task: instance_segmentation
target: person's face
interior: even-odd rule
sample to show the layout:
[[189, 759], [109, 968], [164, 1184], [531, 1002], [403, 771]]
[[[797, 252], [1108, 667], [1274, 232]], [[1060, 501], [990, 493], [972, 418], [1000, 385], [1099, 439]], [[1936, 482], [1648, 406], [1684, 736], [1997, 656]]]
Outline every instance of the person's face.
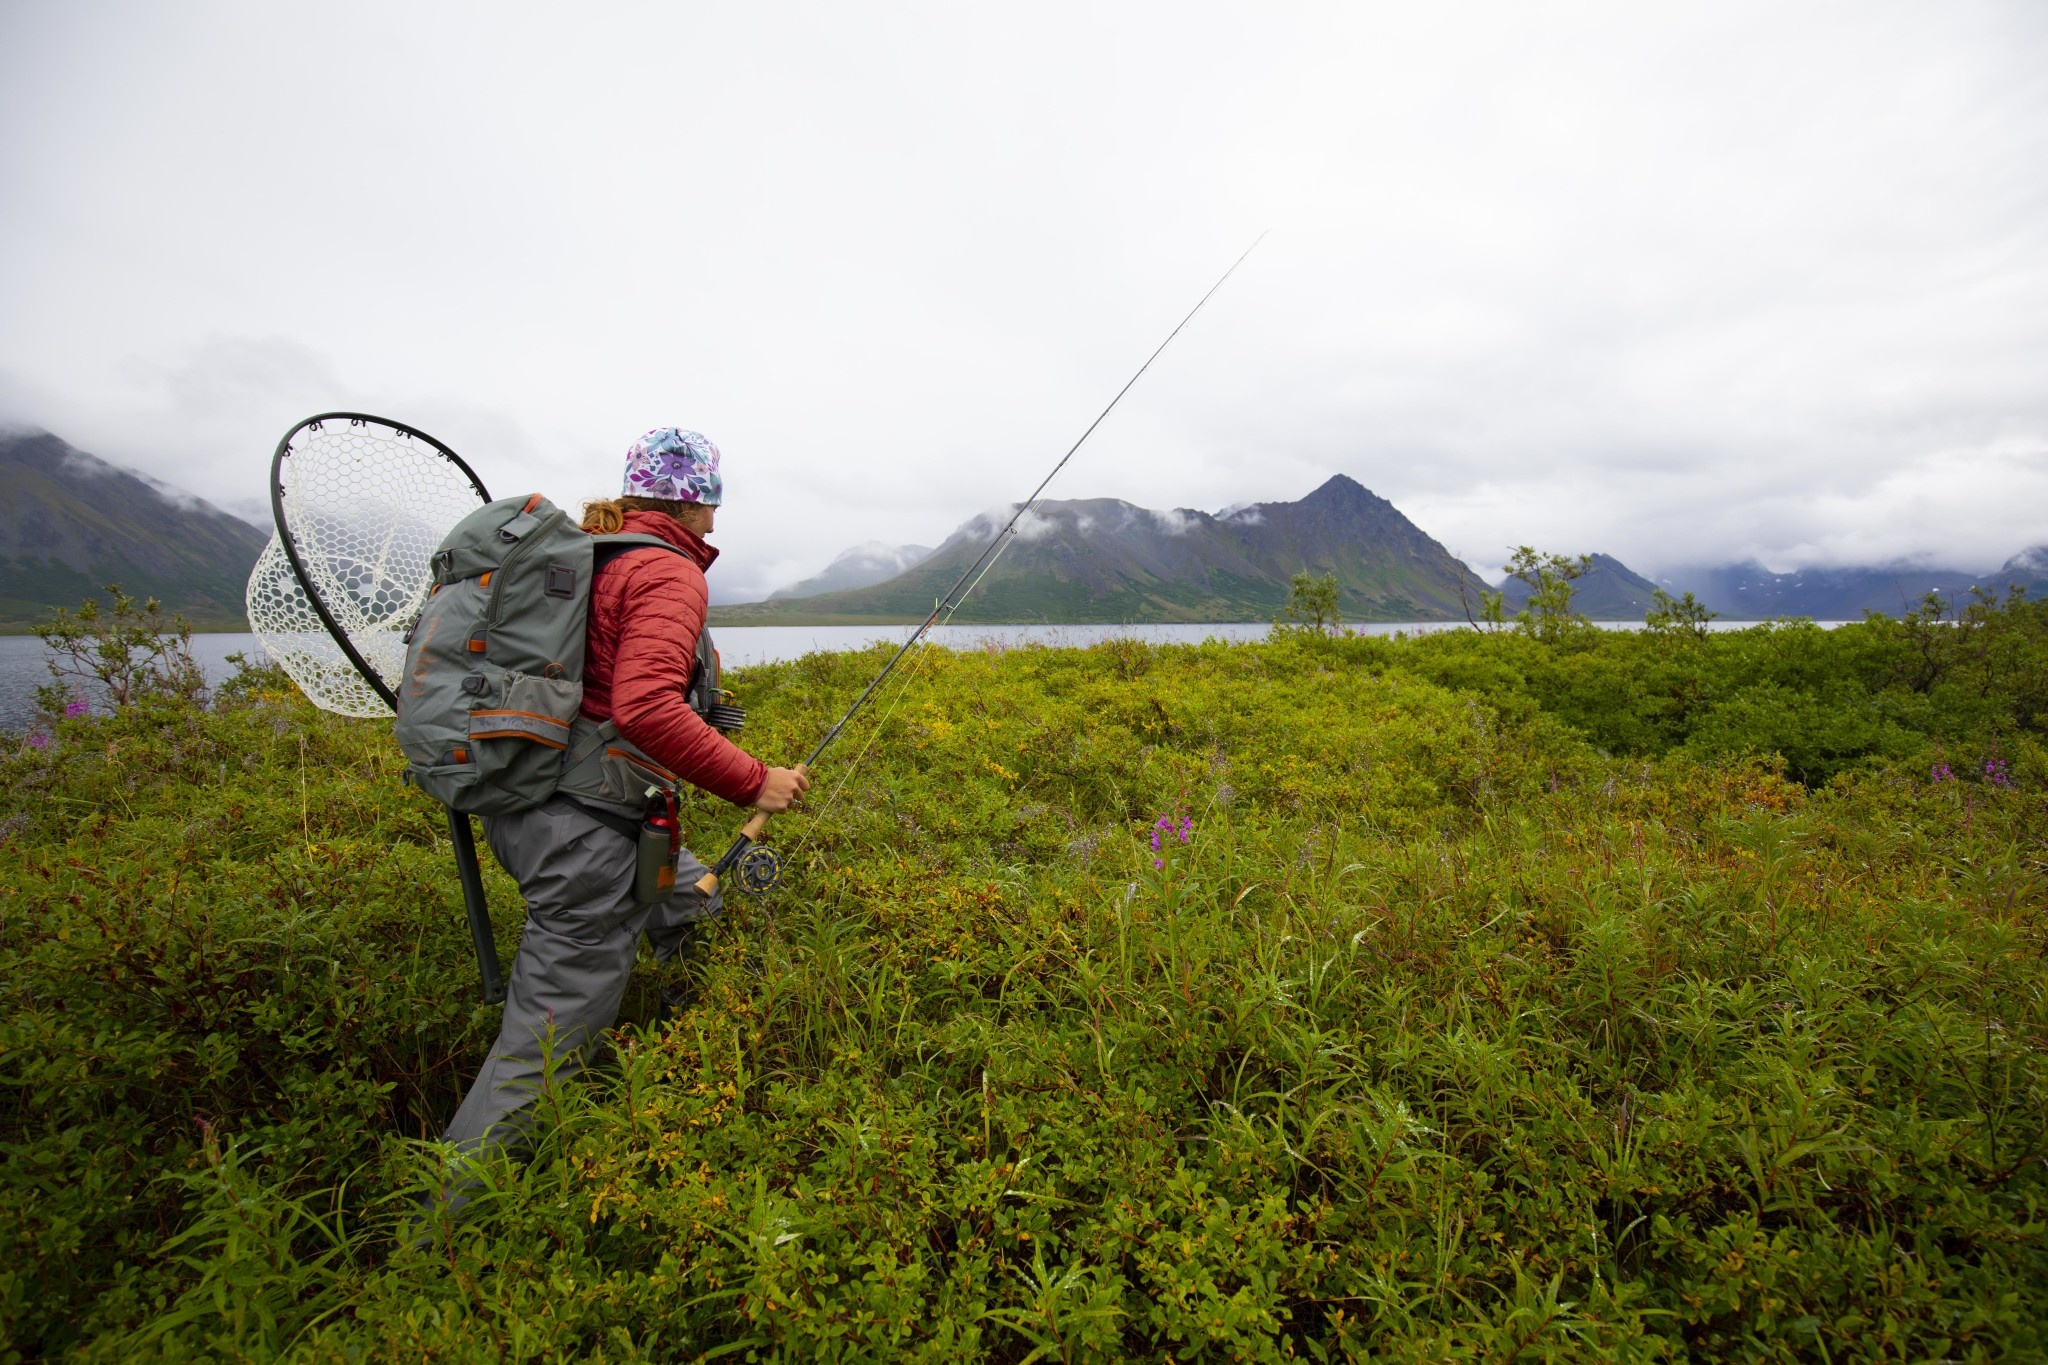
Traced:
[[680, 517], [682, 524], [694, 533], [700, 536], [709, 535], [715, 528], [717, 506], [701, 504], [687, 505], [683, 510]]

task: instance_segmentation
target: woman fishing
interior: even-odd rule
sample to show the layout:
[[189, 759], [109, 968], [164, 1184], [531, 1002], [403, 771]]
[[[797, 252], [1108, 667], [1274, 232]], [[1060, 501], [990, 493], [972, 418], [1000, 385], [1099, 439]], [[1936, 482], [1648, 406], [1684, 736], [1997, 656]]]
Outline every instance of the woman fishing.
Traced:
[[[716, 891], [708, 899], [691, 889], [705, 869], [686, 849], [679, 855], [674, 896], [646, 905], [634, 896], [637, 834], [643, 808], [560, 793], [533, 809], [484, 819], [485, 835], [499, 862], [517, 881], [529, 911], [508, 985], [501, 1032], [445, 1136], [468, 1152], [518, 1140], [543, 1079], [553, 1084], [583, 1069], [616, 1018], [643, 932], [663, 962], [673, 957], [698, 922], [720, 910]], [[763, 765], [713, 728], [686, 699], [709, 606], [705, 575], [719, 554], [708, 542], [722, 498], [719, 449], [700, 434], [670, 427], [650, 431], [628, 449], [621, 497], [587, 503], [581, 526], [594, 535], [645, 535], [664, 543], [618, 547], [599, 558], [591, 588], [581, 712], [592, 725], [610, 722], [620, 737], [675, 777], [740, 806], [777, 814], [787, 809], [810, 785], [802, 771]]]

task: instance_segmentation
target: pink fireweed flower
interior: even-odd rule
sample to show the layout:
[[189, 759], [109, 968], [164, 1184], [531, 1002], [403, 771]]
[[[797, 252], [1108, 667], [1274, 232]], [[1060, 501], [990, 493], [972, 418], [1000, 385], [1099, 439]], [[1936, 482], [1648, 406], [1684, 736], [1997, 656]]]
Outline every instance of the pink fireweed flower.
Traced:
[[2004, 759], [1993, 758], [1986, 761], [1984, 768], [1986, 779], [1994, 785], [2001, 787], [2012, 787], [2007, 763]]
[[1943, 763], [1937, 763], [1932, 766], [1931, 773], [1932, 780], [1936, 782], [1948, 781], [1953, 779], [1953, 773], [1950, 765]]
[[1156, 852], [1160, 851], [1162, 846], [1162, 834], [1172, 833], [1184, 844], [1191, 842], [1193, 829], [1191, 817], [1183, 816], [1177, 823], [1171, 814], [1163, 814], [1154, 822], [1150, 839], [1152, 849]]
[[48, 740], [46, 736], [39, 734], [34, 734], [28, 737], [28, 742], [30, 746], [38, 750], [46, 748], [48, 744]]
[[[1171, 814], [1162, 814], [1155, 821], [1150, 834], [1150, 848], [1155, 855], [1163, 855], [1163, 836], [1172, 833], [1183, 845], [1192, 841], [1192, 818], [1184, 816], [1177, 822]], [[1153, 862], [1154, 868], [1162, 868], [1166, 865], [1163, 856], [1155, 856]]]

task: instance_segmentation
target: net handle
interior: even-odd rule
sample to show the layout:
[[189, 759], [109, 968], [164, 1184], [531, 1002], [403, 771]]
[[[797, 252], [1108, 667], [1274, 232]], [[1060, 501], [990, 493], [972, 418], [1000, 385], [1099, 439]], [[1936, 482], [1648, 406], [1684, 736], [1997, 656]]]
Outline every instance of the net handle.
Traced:
[[292, 454], [291, 443], [302, 431], [319, 428], [328, 421], [345, 420], [354, 426], [376, 424], [426, 444], [461, 471], [484, 504], [492, 499], [479, 477], [451, 448], [421, 430], [391, 419], [358, 412], [338, 411], [315, 414], [290, 427], [275, 449], [271, 468], [270, 493], [274, 524], [290, 569], [318, 618], [351, 664], [395, 713], [398, 698], [349, 639], [316, 588], [300, 554], [286, 518], [282, 472], [285, 460]]

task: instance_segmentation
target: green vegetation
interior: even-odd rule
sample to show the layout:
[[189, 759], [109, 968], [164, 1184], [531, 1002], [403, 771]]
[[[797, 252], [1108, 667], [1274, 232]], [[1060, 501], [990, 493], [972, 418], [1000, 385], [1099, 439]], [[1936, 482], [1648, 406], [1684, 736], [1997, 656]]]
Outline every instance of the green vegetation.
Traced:
[[[690, 965], [690, 1007], [655, 1026], [652, 963], [636, 979], [612, 1063], [540, 1098], [541, 1136], [528, 1161], [491, 1167], [465, 1221], [414, 1222], [419, 1196], [447, 1177], [435, 1134], [490, 1039], [436, 811], [403, 787], [384, 727], [316, 714], [273, 674], [248, 673], [208, 706], [151, 694], [113, 716], [68, 718], [0, 760], [1, 1322], [14, 1359], [318, 1360], [993, 1359], [2039, 1359], [2048, 1353], [2048, 885], [2044, 885], [2048, 610], [1979, 601], [1967, 613], [1820, 631], [1793, 622], [1736, 632], [1524, 630], [1383, 640], [1287, 633], [1264, 645], [930, 653], [847, 740], [802, 814], [776, 822], [790, 877], [768, 900], [739, 905]], [[876, 651], [735, 672], [757, 752], [796, 754], [880, 662]], [[734, 812], [695, 808], [696, 846], [722, 844]], [[501, 944], [517, 934], [513, 888], [490, 871]]]
[[[1520, 582], [1526, 589], [1526, 604], [1512, 617], [1520, 630], [1546, 643], [1558, 644], [1574, 633], [1590, 628], [1590, 622], [1573, 608], [1576, 581], [1585, 576], [1592, 568], [1590, 554], [1573, 557], [1553, 553], [1542, 554], [1527, 546], [1518, 547], [1505, 569], [1510, 578]], [[1501, 594], [1489, 593], [1485, 595], [1489, 620], [1499, 620]]]
[[1300, 634], [1323, 636], [1337, 631], [1341, 625], [1339, 606], [1340, 589], [1334, 575], [1326, 574], [1318, 578], [1304, 570], [1292, 576], [1288, 599], [1284, 607], [1282, 620], [1276, 623], [1279, 635]]
[[197, 702], [205, 692], [205, 676], [190, 652], [191, 628], [181, 616], [167, 617], [156, 598], [138, 602], [117, 584], [106, 584], [104, 605], [98, 597], [86, 598], [75, 613], [62, 607], [32, 629], [47, 648], [47, 665], [53, 681], [36, 689], [37, 706], [49, 717], [75, 713], [90, 697], [117, 708], [134, 705], [149, 696]]

